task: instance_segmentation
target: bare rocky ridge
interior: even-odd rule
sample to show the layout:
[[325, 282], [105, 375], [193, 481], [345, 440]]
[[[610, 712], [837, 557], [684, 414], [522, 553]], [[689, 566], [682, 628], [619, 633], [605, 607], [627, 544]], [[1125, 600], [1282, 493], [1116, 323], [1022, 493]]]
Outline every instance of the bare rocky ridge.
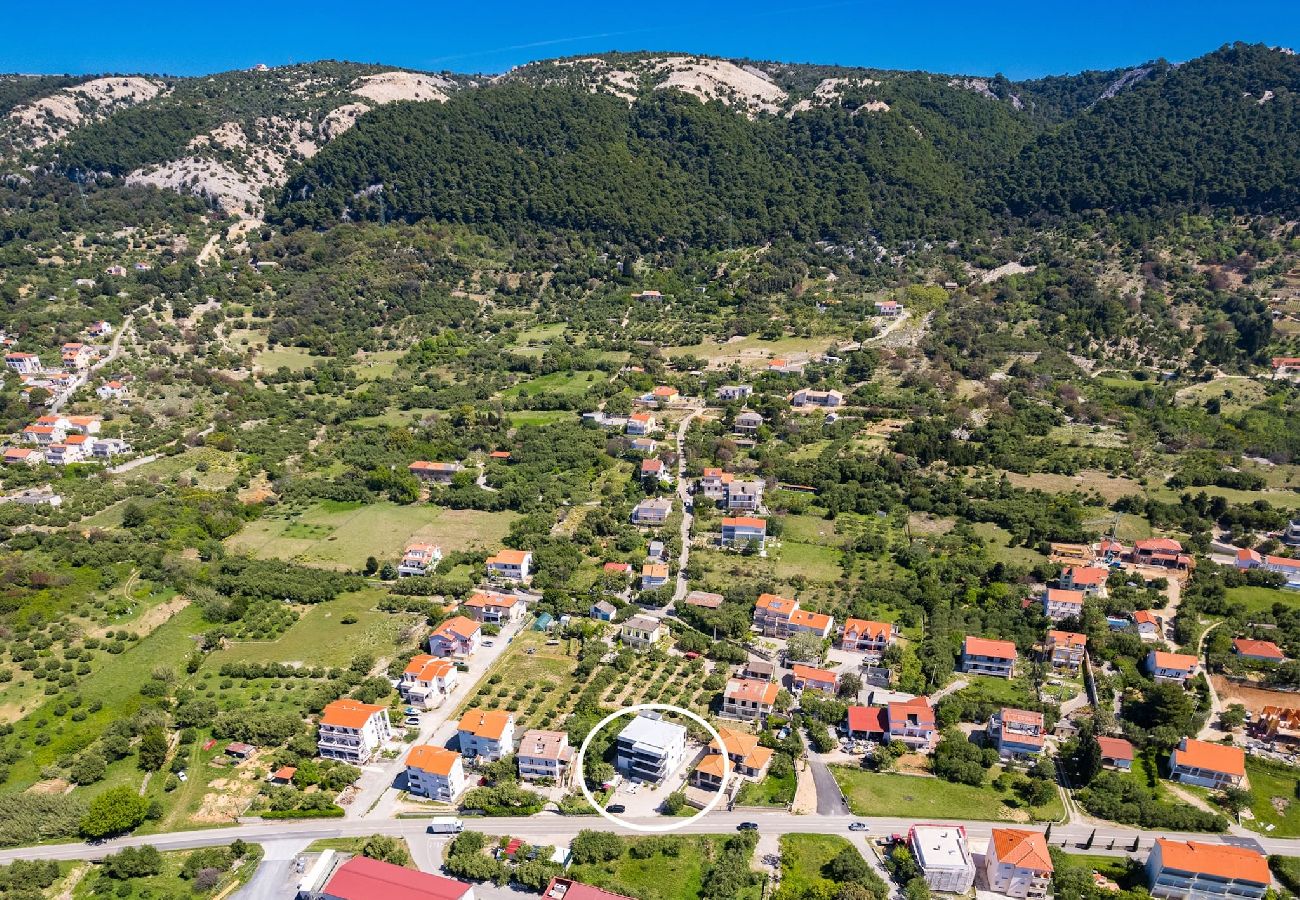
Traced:
[[141, 77], [110, 77], [96, 79], [61, 90], [10, 111], [8, 118], [16, 127], [16, 141], [18, 145], [30, 149], [38, 149], [62, 139], [78, 126], [106, 118], [115, 111], [153, 99], [166, 89], [165, 82]]

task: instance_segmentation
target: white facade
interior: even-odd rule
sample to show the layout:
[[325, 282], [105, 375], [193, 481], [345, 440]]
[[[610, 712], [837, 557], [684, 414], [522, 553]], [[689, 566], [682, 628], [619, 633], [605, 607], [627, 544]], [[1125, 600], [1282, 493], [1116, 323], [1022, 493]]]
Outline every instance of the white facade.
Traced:
[[967, 842], [964, 829], [960, 826], [916, 825], [909, 832], [909, 843], [915, 859], [924, 874], [926, 882], [932, 890], [948, 893], [964, 893], [972, 888], [976, 870]]
[[661, 782], [680, 767], [685, 757], [687, 732], [685, 727], [661, 719], [652, 714], [640, 713], [620, 732], [616, 740], [616, 768], [627, 777], [655, 783]]

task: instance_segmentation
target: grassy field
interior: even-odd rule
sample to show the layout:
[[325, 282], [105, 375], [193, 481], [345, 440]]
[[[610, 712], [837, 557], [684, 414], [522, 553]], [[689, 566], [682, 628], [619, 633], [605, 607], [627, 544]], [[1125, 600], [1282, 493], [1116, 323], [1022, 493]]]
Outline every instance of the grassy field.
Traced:
[[577, 370], [569, 372], [555, 372], [518, 383], [501, 392], [502, 398], [525, 396], [533, 396], [544, 393], [556, 394], [563, 396], [581, 396], [609, 376], [598, 370]]
[[958, 692], [961, 697], [976, 702], [985, 702], [1017, 706], [1034, 700], [1033, 688], [1027, 677], [1019, 676], [1011, 679], [982, 675], [961, 675], [970, 683]]
[[232, 550], [245, 551], [261, 558], [277, 558], [325, 568], [360, 569], [369, 555], [381, 560], [396, 560], [408, 542], [427, 541], [440, 545], [445, 552], [474, 549], [496, 550], [516, 515], [505, 512], [495, 513], [470, 510], [449, 510], [427, 504], [399, 505], [388, 502], [361, 504], [321, 501], [290, 517], [266, 517], [251, 523], [227, 541]]
[[1127, 434], [1108, 426], [1093, 426], [1081, 424], [1055, 426], [1050, 432], [1049, 436], [1065, 444], [1108, 449], [1120, 448], [1127, 445]]
[[989, 543], [989, 551], [995, 559], [1005, 563], [1030, 567], [1046, 561], [1046, 557], [1031, 548], [1020, 546], [1013, 547], [1009, 545], [1011, 534], [1005, 529], [993, 523], [976, 523], [972, 525], [972, 530]]
[[576, 415], [572, 412], [560, 410], [514, 410], [506, 413], [511, 424], [515, 427], [525, 425], [538, 426], [571, 419]]
[[806, 337], [786, 337], [773, 341], [763, 340], [759, 335], [751, 335], [739, 340], [720, 344], [712, 340], [693, 345], [664, 348], [662, 352], [665, 357], [688, 355], [704, 358], [713, 363], [721, 361], [733, 361], [750, 368], [766, 367], [768, 359], [773, 357], [794, 356], [802, 354], [813, 355], [823, 352], [831, 341], [830, 336]]
[[[31, 753], [12, 763], [9, 788], [22, 788], [39, 781], [41, 768], [66, 753], [75, 752], [88, 744], [90, 737], [98, 736], [111, 721], [131, 716], [145, 702], [138, 690], [155, 668], [164, 667], [179, 670], [194, 647], [194, 636], [203, 630], [204, 624], [199, 609], [189, 605], [123, 652], [108, 659], [94, 677], [85, 679], [80, 683], [79, 694], [88, 708], [97, 700], [101, 707], [79, 723], [68, 716], [56, 716], [53, 710], [67, 698], [60, 696], [51, 697], [38, 709], [13, 725], [20, 746], [31, 747]], [[111, 767], [134, 767], [134, 760], [129, 757]], [[49, 736], [49, 742], [40, 745], [35, 739], [38, 734]]]
[[1244, 376], [1226, 376], [1207, 382], [1193, 385], [1179, 389], [1174, 396], [1178, 405], [1202, 405], [1212, 398], [1220, 400], [1222, 413], [1239, 413], [1263, 401], [1267, 395], [1266, 386], [1252, 378]]
[[849, 840], [836, 835], [784, 834], [780, 836], [781, 859], [781, 885], [775, 896], [776, 900], [797, 900], [806, 896], [833, 896], [838, 888], [837, 884], [822, 876], [822, 871], [828, 862], [845, 849], [854, 847]]
[[843, 552], [832, 547], [789, 540], [783, 540], [778, 548], [770, 553], [775, 564], [775, 576], [785, 582], [801, 576], [811, 581], [830, 583], [840, 580]]
[[874, 773], [847, 766], [832, 766], [832, 772], [848, 798], [853, 813], [857, 815], [890, 815], [910, 818], [965, 819], [1000, 821], [1056, 821], [1065, 814], [1059, 795], [1043, 807], [1023, 808], [1012, 794], [1000, 791], [991, 783], [1001, 769], [993, 767], [984, 786], [975, 787], [930, 777], [889, 773]]
[[198, 486], [207, 489], [223, 489], [234, 481], [239, 471], [236, 455], [209, 447], [194, 447], [174, 456], [166, 456], [136, 468], [119, 477], [155, 479], [164, 481], [176, 478], [197, 480]]
[[1014, 473], [1005, 473], [1009, 481], [1018, 487], [1034, 489], [1056, 494], [1078, 491], [1085, 493], [1096, 491], [1109, 503], [1121, 497], [1143, 493], [1141, 485], [1130, 479], [1113, 476], [1099, 470], [1083, 470], [1074, 476], [1049, 473], [1036, 473], [1025, 475]]
[[1270, 824], [1274, 829], [1266, 832], [1272, 837], [1300, 837], [1300, 804], [1297, 800], [1297, 789], [1300, 784], [1300, 770], [1248, 755], [1246, 759], [1246, 769], [1253, 801], [1250, 807], [1255, 819], [1244, 821], [1248, 826], [1264, 832]]
[[[300, 618], [275, 641], [235, 642], [209, 655], [204, 668], [217, 669], [225, 662], [277, 662], [332, 666], [345, 665], [358, 653], [371, 653], [378, 657], [391, 654], [398, 645], [402, 635], [414, 619], [381, 611], [375, 608], [386, 592], [376, 588], [343, 595], [333, 601], [300, 608]], [[343, 624], [344, 618], [356, 618], [355, 623]]]
[[1240, 586], [1227, 589], [1227, 599], [1232, 602], [1242, 604], [1248, 612], [1257, 612], [1270, 611], [1274, 605], [1279, 603], [1292, 608], [1300, 604], [1300, 592], [1252, 586]]
[[326, 357], [314, 355], [306, 348], [286, 346], [278, 346], [272, 349], [267, 349], [256, 354], [254, 358], [254, 366], [264, 371], [273, 372], [284, 366], [292, 371], [300, 371], [320, 362], [326, 361]]
[[[644, 900], [698, 900], [707, 864], [720, 853], [725, 836], [673, 836], [679, 842], [680, 852], [675, 856], [657, 853], [645, 859], [633, 859], [626, 849], [622, 856], [610, 862], [573, 866], [568, 873], [569, 877], [581, 882]], [[755, 887], [749, 891], [738, 895], [734, 900], [756, 900], [761, 894], [761, 887]], [[625, 837], [624, 842], [629, 849], [634, 842], [654, 839]]]

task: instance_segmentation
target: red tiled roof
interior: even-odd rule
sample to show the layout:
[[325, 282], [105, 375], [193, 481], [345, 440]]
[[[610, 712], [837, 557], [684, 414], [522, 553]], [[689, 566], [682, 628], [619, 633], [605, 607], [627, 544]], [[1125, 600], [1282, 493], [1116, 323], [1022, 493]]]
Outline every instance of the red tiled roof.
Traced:
[[1284, 655], [1279, 647], [1271, 641], [1239, 638], [1233, 640], [1233, 648], [1236, 654], [1280, 661], [1284, 659]]
[[852, 732], [883, 733], [887, 730], [887, 710], [883, 707], [849, 706], [847, 716], [848, 730]]
[[344, 900], [460, 900], [472, 891], [471, 885], [441, 876], [410, 869], [362, 856], [354, 856], [336, 870], [323, 889], [323, 893]]
[[1159, 668], [1183, 670], [1189, 670], [1197, 665], [1197, 657], [1193, 655], [1174, 653], [1162, 651], [1152, 651], [1155, 666]]
[[607, 900], [634, 900], [625, 895], [617, 894], [602, 889], [578, 882], [566, 877], [554, 876], [542, 896], [544, 900]]
[[1134, 760], [1134, 748], [1128, 740], [1120, 738], [1102, 736], [1097, 738], [1103, 757], [1118, 760]]
[[462, 757], [459, 753], [440, 747], [429, 745], [417, 745], [411, 749], [406, 761], [407, 766], [442, 776], [450, 775], [456, 763]]
[[755, 517], [729, 517], [721, 519], [723, 527], [747, 527], [765, 530], [766, 523], [764, 519]]
[[1073, 584], [1096, 585], [1106, 582], [1108, 573], [1105, 568], [1089, 566], [1069, 567], [1064, 570], [1063, 577], [1068, 578]]
[[351, 698], [343, 698], [332, 702], [324, 707], [320, 720], [321, 724], [341, 727], [361, 729], [371, 717], [377, 713], [382, 713], [386, 711], [386, 706], [374, 704], [367, 704]]

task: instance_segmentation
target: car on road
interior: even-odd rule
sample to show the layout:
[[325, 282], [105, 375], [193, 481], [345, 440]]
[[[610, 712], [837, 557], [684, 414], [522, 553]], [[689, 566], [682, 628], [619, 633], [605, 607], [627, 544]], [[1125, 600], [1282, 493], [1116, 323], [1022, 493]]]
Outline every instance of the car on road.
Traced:
[[737, 831], [755, 831], [759, 830], [759, 825], [755, 822], [742, 822], [737, 825]]
[[488, 639], [487, 640], [483, 640], [482, 645], [485, 647], [494, 647], [494, 640]]
[[612, 814], [621, 814], [626, 812], [626, 806], [623, 804], [612, 804], [606, 807], [606, 811]]
[[865, 823], [858, 821], [856, 821], [849, 824], [848, 830], [856, 832], [869, 831], [869, 826]]

